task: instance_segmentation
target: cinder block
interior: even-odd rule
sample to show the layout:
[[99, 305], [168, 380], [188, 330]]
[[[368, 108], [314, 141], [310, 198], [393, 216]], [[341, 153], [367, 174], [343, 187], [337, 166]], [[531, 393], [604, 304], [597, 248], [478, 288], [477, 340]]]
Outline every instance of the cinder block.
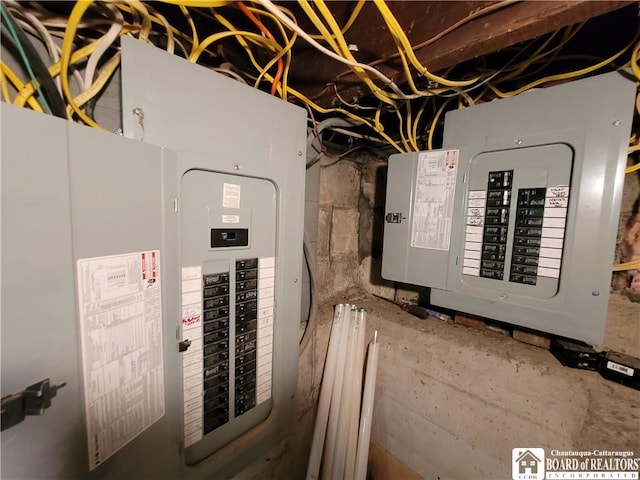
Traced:
[[545, 336], [516, 329], [514, 327], [513, 334], [513, 338], [521, 342], [529, 344], [538, 347], [543, 348], [548, 350], [550, 347], [550, 338]]
[[333, 166], [321, 170], [319, 201], [321, 205], [333, 205], [334, 207], [353, 208], [358, 208], [360, 196], [360, 172], [356, 166], [350, 162], [339, 162]]
[[332, 207], [320, 206], [318, 212], [317, 247], [318, 256], [323, 257], [328, 257], [330, 254], [331, 226], [332, 216]]
[[358, 250], [359, 232], [359, 211], [356, 209], [348, 209], [334, 208], [332, 213], [331, 234], [331, 241], [330, 250], [331, 256], [350, 254], [357, 254]]
[[454, 323], [466, 326], [472, 328], [483, 330], [486, 328], [486, 323], [482, 320], [478, 318], [460, 314], [456, 314], [454, 319]]

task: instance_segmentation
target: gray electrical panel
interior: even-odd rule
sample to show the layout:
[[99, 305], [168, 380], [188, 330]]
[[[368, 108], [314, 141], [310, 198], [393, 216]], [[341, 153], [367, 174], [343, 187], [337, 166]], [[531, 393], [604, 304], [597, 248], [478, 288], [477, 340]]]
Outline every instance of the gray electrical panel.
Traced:
[[596, 344], [604, 339], [609, 288], [636, 85], [619, 73], [611, 73], [447, 113], [443, 150], [393, 155], [389, 161], [382, 274], [385, 278], [431, 287], [431, 303], [437, 305]]
[[[14, 394], [47, 407], [41, 417], [27, 416], [2, 432], [2, 478], [229, 478], [291, 432], [297, 380], [303, 218], [306, 123], [304, 110], [152, 48], [123, 40], [123, 74], [125, 135], [135, 128], [135, 140], [99, 131], [2, 103], [2, 396]], [[173, 105], [163, 90], [178, 76], [202, 95], [181, 100], [172, 115], [161, 110]], [[31, 387], [46, 378], [51, 386], [63, 385], [52, 399], [41, 400], [43, 390]], [[130, 122], [130, 100], [144, 113], [144, 122]], [[153, 81], [130, 72], [132, 62]], [[175, 67], [166, 83], [156, 80]], [[183, 143], [180, 135], [195, 136]]]
[[[306, 114], [305, 110], [132, 38], [122, 38], [122, 94], [124, 135], [177, 152], [176, 176], [179, 180], [180, 262], [182, 289], [182, 340], [191, 344], [183, 356], [182, 395], [184, 456], [190, 475], [207, 476], [213, 472], [222, 477], [240, 469], [283, 438], [292, 429], [297, 379], [299, 329], [294, 322], [299, 314], [301, 294], [302, 250], [305, 168]], [[177, 78], [189, 87], [187, 92], [174, 88]]]

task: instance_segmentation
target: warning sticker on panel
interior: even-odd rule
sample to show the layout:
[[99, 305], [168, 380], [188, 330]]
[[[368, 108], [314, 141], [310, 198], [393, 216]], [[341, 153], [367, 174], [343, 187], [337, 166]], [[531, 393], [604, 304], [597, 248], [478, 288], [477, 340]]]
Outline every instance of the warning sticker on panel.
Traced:
[[77, 260], [77, 280], [84, 388], [90, 471], [98, 466], [163, 416], [165, 412], [164, 399], [164, 379], [160, 269], [159, 250]]
[[418, 158], [415, 192], [413, 220], [411, 230], [411, 247], [445, 250], [449, 249], [451, 233], [459, 149], [421, 152]]
[[238, 209], [240, 208], [241, 192], [241, 186], [236, 184], [224, 183], [223, 186], [223, 200], [222, 204], [223, 208], [229, 208]]

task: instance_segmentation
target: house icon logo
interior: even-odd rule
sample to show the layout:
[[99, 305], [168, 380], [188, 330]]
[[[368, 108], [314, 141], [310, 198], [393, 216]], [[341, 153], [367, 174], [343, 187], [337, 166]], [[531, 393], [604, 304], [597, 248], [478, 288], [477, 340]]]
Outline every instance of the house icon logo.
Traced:
[[513, 480], [544, 480], [545, 476], [544, 461], [545, 463], [545, 451], [541, 448], [514, 448], [512, 451], [512, 476]]

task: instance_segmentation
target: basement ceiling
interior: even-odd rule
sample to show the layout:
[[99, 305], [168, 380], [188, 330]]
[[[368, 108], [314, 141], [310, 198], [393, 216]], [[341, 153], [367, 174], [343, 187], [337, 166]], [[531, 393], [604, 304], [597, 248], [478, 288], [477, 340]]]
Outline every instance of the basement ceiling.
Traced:
[[[499, 2], [463, 1], [388, 1], [388, 6], [404, 30], [421, 63], [431, 71], [440, 72], [467, 61], [578, 23], [627, 7], [624, 17], [628, 17], [631, 30], [637, 27], [637, 4], [619, 1], [503, 1]], [[332, 85], [338, 85], [341, 98], [359, 97], [370, 93], [363, 90], [355, 75], [338, 62], [325, 56], [319, 56], [314, 49], [301, 45], [296, 52], [292, 66], [291, 80], [305, 93], [315, 98], [325, 107], [339, 102]], [[406, 80], [397, 53], [397, 48], [378, 10], [372, 2], [365, 2], [364, 7], [344, 37], [356, 50], [355, 54], [360, 62], [371, 64], [399, 84]], [[612, 41], [611, 30], [625, 25], [618, 20], [610, 21], [618, 16], [593, 21], [599, 23], [600, 37], [594, 41], [607, 43]], [[328, 4], [340, 25], [345, 25], [354, 6], [354, 2], [340, 1]], [[305, 18], [301, 13], [296, 18]], [[305, 23], [304, 28], [313, 28]]]
[[[119, 35], [135, 35], [204, 66], [212, 68], [308, 109], [311, 126], [332, 115], [351, 119], [357, 126], [348, 125], [354, 135], [343, 137], [334, 131], [324, 140], [349, 147], [375, 139], [400, 151], [436, 147], [445, 111], [516, 94], [529, 89], [628, 66], [633, 51], [638, 49], [638, 3], [617, 1], [345, 1], [279, 1], [172, 0], [167, 2], [2, 2], [26, 29], [30, 25], [24, 11], [37, 17], [55, 38], [68, 38], [69, 58], [84, 46], [104, 39], [113, 24], [120, 22], [120, 30], [103, 53], [92, 53], [71, 64], [82, 70], [93, 61], [97, 76], [110, 65], [119, 47]], [[92, 101], [75, 109], [70, 92], [63, 92], [70, 119], [78, 117], [91, 125], [79, 109], [91, 116]], [[29, 78], [23, 74], [21, 81], [27, 85]], [[73, 80], [71, 68], [64, 74]], [[301, 31], [294, 39], [293, 28]], [[16, 102], [25, 96], [15, 95]]]

